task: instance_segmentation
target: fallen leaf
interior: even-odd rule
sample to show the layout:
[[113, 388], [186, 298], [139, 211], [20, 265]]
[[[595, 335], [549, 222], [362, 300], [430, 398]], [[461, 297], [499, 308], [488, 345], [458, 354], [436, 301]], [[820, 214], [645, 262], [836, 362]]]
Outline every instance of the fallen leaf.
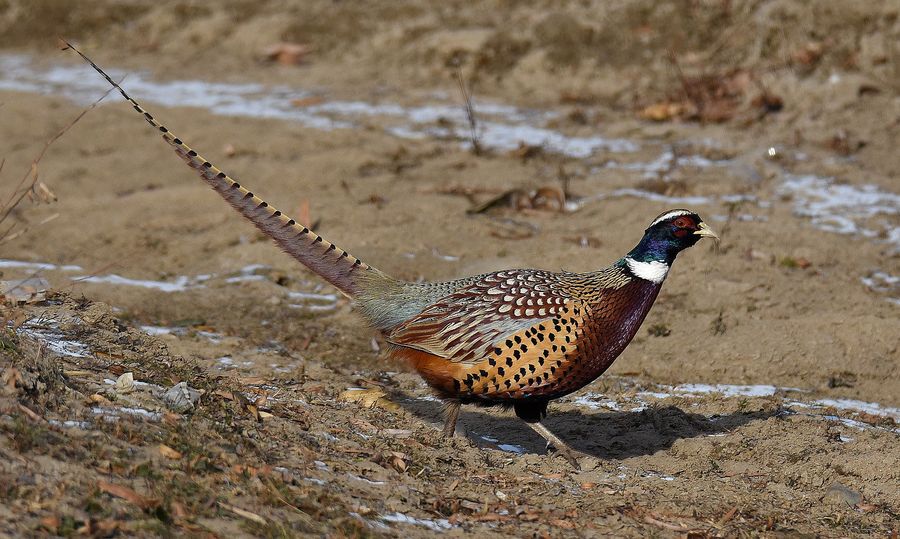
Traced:
[[55, 533], [58, 529], [61, 522], [58, 516], [48, 516], [40, 519], [40, 523], [42, 527], [48, 530]]
[[252, 404], [247, 404], [245, 407], [246, 411], [250, 413], [250, 414], [256, 421], [260, 421], [260, 413], [257, 406], [256, 406]]
[[667, 121], [678, 117], [686, 110], [682, 104], [665, 101], [650, 105], [638, 112], [638, 116], [643, 119], [660, 122]]
[[122, 499], [127, 501], [143, 509], [151, 508], [158, 505], [158, 501], [142, 496], [132, 489], [124, 486], [111, 483], [102, 480], [98, 480], [98, 487], [101, 491]]
[[164, 444], [160, 444], [158, 448], [161, 455], [165, 457], [173, 460], [177, 460], [182, 458], [182, 453]]
[[16, 385], [20, 386], [24, 385], [24, 380], [19, 370], [14, 367], [10, 367], [4, 370], [2, 378], [3, 385], [4, 385], [10, 393], [15, 392]]
[[305, 57], [312, 49], [309, 45], [296, 43], [284, 42], [269, 46], [263, 51], [263, 55], [267, 60], [276, 62], [282, 65], [298, 65], [304, 62]]
[[400, 409], [398, 405], [388, 400], [386, 394], [379, 388], [364, 389], [356, 388], [351, 388], [342, 392], [339, 397], [339, 401], [357, 403], [367, 408], [373, 408], [377, 407], [391, 411], [396, 411]]
[[721, 526], [733, 519], [736, 514], [738, 510], [738, 506], [734, 506], [722, 516], [719, 520], [717, 524]]

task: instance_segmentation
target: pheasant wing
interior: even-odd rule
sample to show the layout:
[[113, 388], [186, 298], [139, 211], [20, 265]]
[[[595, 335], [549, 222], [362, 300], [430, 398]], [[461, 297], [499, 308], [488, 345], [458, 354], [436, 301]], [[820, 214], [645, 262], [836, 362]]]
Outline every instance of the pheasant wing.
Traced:
[[495, 344], [507, 337], [557, 315], [573, 299], [560, 277], [565, 275], [536, 270], [508, 270], [484, 275], [424, 308], [420, 313], [391, 330], [388, 335], [388, 341], [396, 345], [412, 348], [456, 362], [476, 361], [486, 356]]

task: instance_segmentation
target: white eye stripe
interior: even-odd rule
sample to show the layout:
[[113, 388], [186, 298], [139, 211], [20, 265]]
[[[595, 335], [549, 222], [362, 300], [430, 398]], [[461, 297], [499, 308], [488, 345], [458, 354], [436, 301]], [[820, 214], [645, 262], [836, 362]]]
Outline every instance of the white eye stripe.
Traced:
[[675, 217], [686, 215], [690, 215], [694, 212], [688, 211], [690, 210], [677, 209], [665, 213], [656, 218], [649, 226], [648, 228], [652, 227], [661, 222]]

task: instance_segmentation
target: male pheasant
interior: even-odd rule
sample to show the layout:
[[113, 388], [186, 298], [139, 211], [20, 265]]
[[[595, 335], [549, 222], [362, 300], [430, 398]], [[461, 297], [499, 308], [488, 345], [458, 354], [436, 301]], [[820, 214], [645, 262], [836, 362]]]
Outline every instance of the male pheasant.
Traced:
[[385, 336], [393, 356], [407, 360], [448, 405], [444, 435], [453, 436], [461, 403], [513, 406], [515, 413], [576, 466], [575, 452], [539, 422], [546, 414], [548, 402], [582, 388], [603, 373], [631, 341], [651, 307], [677, 254], [705, 237], [718, 238], [696, 213], [681, 209], [667, 211], [652, 221], [635, 249], [608, 267], [589, 273], [552, 272], [532, 269], [505, 270], [439, 283], [413, 283], [395, 279], [356, 258], [277, 210], [199, 155], [158, 121], [85, 55], [67, 44], [96, 69], [214, 190], [286, 252], [353, 299], [367, 322]]

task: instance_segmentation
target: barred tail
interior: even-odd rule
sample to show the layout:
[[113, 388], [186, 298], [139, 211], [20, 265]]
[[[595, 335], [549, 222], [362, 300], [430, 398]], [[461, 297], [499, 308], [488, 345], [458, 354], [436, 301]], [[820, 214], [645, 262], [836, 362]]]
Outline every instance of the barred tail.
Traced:
[[374, 281], [392, 280], [378, 270], [366, 264], [285, 215], [264, 201], [206, 160], [160, 123], [89, 58], [68, 42], [63, 43], [78, 54], [112, 85], [150, 125], [161, 132], [163, 138], [188, 165], [196, 170], [206, 182], [239, 212], [265, 234], [270, 237], [286, 252], [349, 296], [355, 296]]

